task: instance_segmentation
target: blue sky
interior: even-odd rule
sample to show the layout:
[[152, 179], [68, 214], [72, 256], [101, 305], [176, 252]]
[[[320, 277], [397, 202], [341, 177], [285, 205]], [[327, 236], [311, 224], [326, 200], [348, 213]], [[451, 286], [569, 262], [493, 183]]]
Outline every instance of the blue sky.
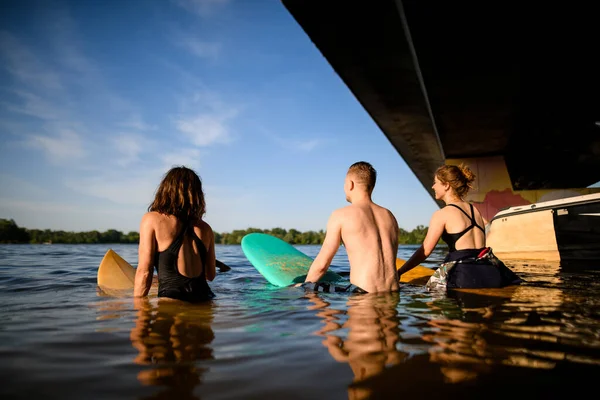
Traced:
[[203, 180], [207, 203], [206, 219], [218, 233], [251, 227], [314, 230], [324, 229], [331, 211], [344, 205], [343, 180], [349, 164], [362, 160], [371, 162], [379, 173], [373, 200], [393, 211], [401, 227], [409, 230], [427, 223], [438, 206], [283, 5], [273, 0], [52, 1], [4, 1], [0, 20], [0, 218], [13, 218], [20, 227], [74, 231], [118, 229], [124, 232], [139, 230], [139, 222], [165, 172], [174, 165], [185, 165], [196, 170]]

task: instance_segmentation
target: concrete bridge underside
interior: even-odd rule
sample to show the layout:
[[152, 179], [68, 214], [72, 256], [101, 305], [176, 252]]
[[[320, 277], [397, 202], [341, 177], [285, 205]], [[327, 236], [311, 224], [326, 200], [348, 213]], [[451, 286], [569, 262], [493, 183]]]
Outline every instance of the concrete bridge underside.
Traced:
[[597, 53], [600, 31], [593, 3], [578, 3], [577, 7], [564, 3], [535, 5], [524, 2], [458, 2], [381, 0], [373, 1], [305, 0], [281, 0], [285, 6], [394, 146], [424, 186], [429, 190], [435, 169], [452, 159], [503, 157], [513, 190], [584, 188], [600, 181], [600, 59]]

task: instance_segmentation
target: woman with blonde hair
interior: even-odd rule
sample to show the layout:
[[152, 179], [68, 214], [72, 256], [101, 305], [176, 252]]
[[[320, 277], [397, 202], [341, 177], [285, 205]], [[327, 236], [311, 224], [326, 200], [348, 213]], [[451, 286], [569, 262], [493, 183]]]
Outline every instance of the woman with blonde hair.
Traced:
[[216, 274], [216, 267], [214, 234], [211, 227], [202, 218], [205, 213], [205, 200], [200, 177], [192, 170], [185, 167], [174, 167], [166, 173], [156, 192], [155, 197], [147, 212], [142, 218], [140, 226], [139, 256], [134, 285], [134, 297], [142, 297], [147, 295], [151, 286], [154, 265], [158, 273], [158, 296], [192, 302], [209, 300], [215, 297], [206, 280], [212, 281]]
[[467, 166], [443, 165], [436, 170], [432, 188], [435, 194], [435, 199], [444, 201], [446, 206], [435, 212], [431, 219], [426, 236], [421, 246], [398, 271], [399, 275], [407, 272], [427, 259], [441, 238], [448, 246], [449, 252], [441, 266], [432, 277], [426, 286], [430, 289], [440, 286], [450, 288], [497, 288], [521, 282], [521, 280], [496, 257], [486, 245], [485, 223], [479, 211], [464, 199], [472, 187], [475, 176]]

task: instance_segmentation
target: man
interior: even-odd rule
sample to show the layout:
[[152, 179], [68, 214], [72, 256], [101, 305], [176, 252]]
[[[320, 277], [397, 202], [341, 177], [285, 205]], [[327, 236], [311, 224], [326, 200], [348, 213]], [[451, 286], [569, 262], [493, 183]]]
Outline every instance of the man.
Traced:
[[330, 291], [331, 285], [317, 283], [327, 270], [342, 241], [346, 249], [350, 265], [350, 286], [342, 289], [336, 288], [335, 291], [349, 291], [362, 293], [398, 291], [398, 277], [395, 264], [398, 246], [398, 225], [394, 216], [389, 210], [374, 203], [371, 198], [376, 180], [376, 171], [368, 162], [358, 162], [350, 166], [345, 179], [344, 188], [346, 199], [350, 205], [334, 211], [329, 218], [325, 239], [321, 249], [311, 266], [303, 287], [318, 290], [325, 287], [324, 291]]

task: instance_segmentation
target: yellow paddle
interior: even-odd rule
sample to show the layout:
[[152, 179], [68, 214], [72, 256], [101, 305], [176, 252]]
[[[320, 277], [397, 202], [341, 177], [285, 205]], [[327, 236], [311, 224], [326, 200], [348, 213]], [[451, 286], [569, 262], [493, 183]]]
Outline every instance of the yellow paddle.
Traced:
[[[401, 275], [400, 280], [401, 283], [407, 283], [415, 285], [425, 285], [429, 279], [431, 275], [435, 272], [433, 269], [418, 265], [409, 271]], [[403, 259], [397, 258], [396, 261], [396, 266], [397, 270], [401, 268], [407, 261]]]

